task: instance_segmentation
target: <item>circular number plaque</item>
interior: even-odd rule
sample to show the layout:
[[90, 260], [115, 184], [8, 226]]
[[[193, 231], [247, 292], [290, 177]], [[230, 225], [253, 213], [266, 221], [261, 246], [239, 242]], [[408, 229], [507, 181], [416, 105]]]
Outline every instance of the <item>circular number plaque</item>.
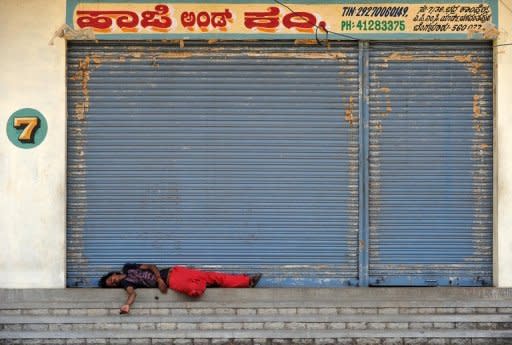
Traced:
[[7, 136], [14, 145], [18, 147], [27, 149], [36, 147], [43, 142], [46, 136], [48, 128], [47, 122], [44, 116], [37, 110], [30, 108], [24, 108], [17, 111], [11, 115], [7, 123]]

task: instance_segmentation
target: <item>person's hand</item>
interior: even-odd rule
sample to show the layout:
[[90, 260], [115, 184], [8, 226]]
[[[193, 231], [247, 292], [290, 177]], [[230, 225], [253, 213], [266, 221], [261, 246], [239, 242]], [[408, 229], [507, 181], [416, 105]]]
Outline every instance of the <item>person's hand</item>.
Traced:
[[127, 304], [123, 305], [120, 309], [120, 314], [128, 314], [130, 310], [130, 306]]
[[167, 286], [162, 278], [159, 278], [157, 281], [159, 290], [163, 293], [166, 294], [168, 289], [168, 287]]

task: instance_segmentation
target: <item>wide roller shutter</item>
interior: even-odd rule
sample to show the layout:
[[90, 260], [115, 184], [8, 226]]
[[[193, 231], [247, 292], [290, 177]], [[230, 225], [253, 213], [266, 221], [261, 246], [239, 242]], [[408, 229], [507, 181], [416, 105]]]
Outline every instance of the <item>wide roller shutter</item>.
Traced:
[[370, 284], [379, 285], [492, 285], [492, 277], [493, 123], [492, 79], [492, 46], [487, 43], [405, 44], [372, 44], [369, 52], [370, 104], [369, 162]]
[[205, 46], [189, 43], [182, 49], [168, 43], [70, 43], [68, 49], [68, 286], [93, 286], [104, 272], [117, 269], [125, 262], [147, 262], [165, 266], [179, 264], [228, 271], [264, 272], [265, 286], [334, 286], [357, 283], [359, 178], [358, 158], [359, 154], [359, 81], [357, 44], [333, 44], [330, 48], [263, 43], [245, 45], [240, 43]]

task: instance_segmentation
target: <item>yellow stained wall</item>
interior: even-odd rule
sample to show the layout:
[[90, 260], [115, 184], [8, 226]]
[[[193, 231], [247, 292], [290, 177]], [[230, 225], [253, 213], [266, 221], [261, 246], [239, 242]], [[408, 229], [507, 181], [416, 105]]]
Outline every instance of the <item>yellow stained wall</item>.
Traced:
[[503, 45], [512, 43], [512, 0], [499, 0], [499, 29], [500, 33], [495, 50], [495, 132], [494, 136], [495, 148], [495, 179], [494, 212], [494, 284], [499, 287], [512, 287], [512, 134], [512, 45]]
[[[65, 84], [65, 40], [57, 39], [54, 46], [50, 46], [49, 42], [56, 29], [65, 22], [65, 0], [22, 0], [0, 0], [0, 7], [0, 202], [0, 288], [60, 288], [65, 286], [65, 204], [66, 200], [65, 183], [66, 179], [65, 164], [66, 93]], [[32, 149], [22, 149], [13, 145], [6, 136], [6, 126], [8, 118], [17, 110], [28, 107], [37, 109], [44, 115], [48, 124], [48, 133], [42, 144]]]
[[[66, 0], [61, 0], [0, 0], [0, 69], [0, 236], [0, 288], [60, 288], [65, 286], [65, 245], [66, 167], [66, 121], [65, 40], [57, 38], [51, 47], [49, 42], [55, 32], [65, 21]], [[509, 133], [512, 127], [512, 46], [496, 47], [495, 151], [494, 244], [494, 271], [495, 287], [512, 287], [512, 143]], [[46, 117], [48, 124], [48, 133], [44, 142], [38, 147], [28, 150], [17, 148], [6, 137], [6, 122], [15, 110], [28, 107], [38, 109]], [[512, 43], [512, 1], [500, 0], [499, 11], [500, 34], [497, 44]]]

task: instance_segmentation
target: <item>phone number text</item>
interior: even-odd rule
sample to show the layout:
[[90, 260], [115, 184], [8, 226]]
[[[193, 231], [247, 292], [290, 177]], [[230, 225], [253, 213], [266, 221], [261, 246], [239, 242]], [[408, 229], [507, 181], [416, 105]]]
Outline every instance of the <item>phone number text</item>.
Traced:
[[366, 20], [352, 21], [348, 20], [341, 22], [341, 31], [352, 31], [356, 30], [361, 31], [380, 31], [385, 32], [394, 31], [396, 32], [405, 31], [406, 27], [405, 21], [401, 20]]

